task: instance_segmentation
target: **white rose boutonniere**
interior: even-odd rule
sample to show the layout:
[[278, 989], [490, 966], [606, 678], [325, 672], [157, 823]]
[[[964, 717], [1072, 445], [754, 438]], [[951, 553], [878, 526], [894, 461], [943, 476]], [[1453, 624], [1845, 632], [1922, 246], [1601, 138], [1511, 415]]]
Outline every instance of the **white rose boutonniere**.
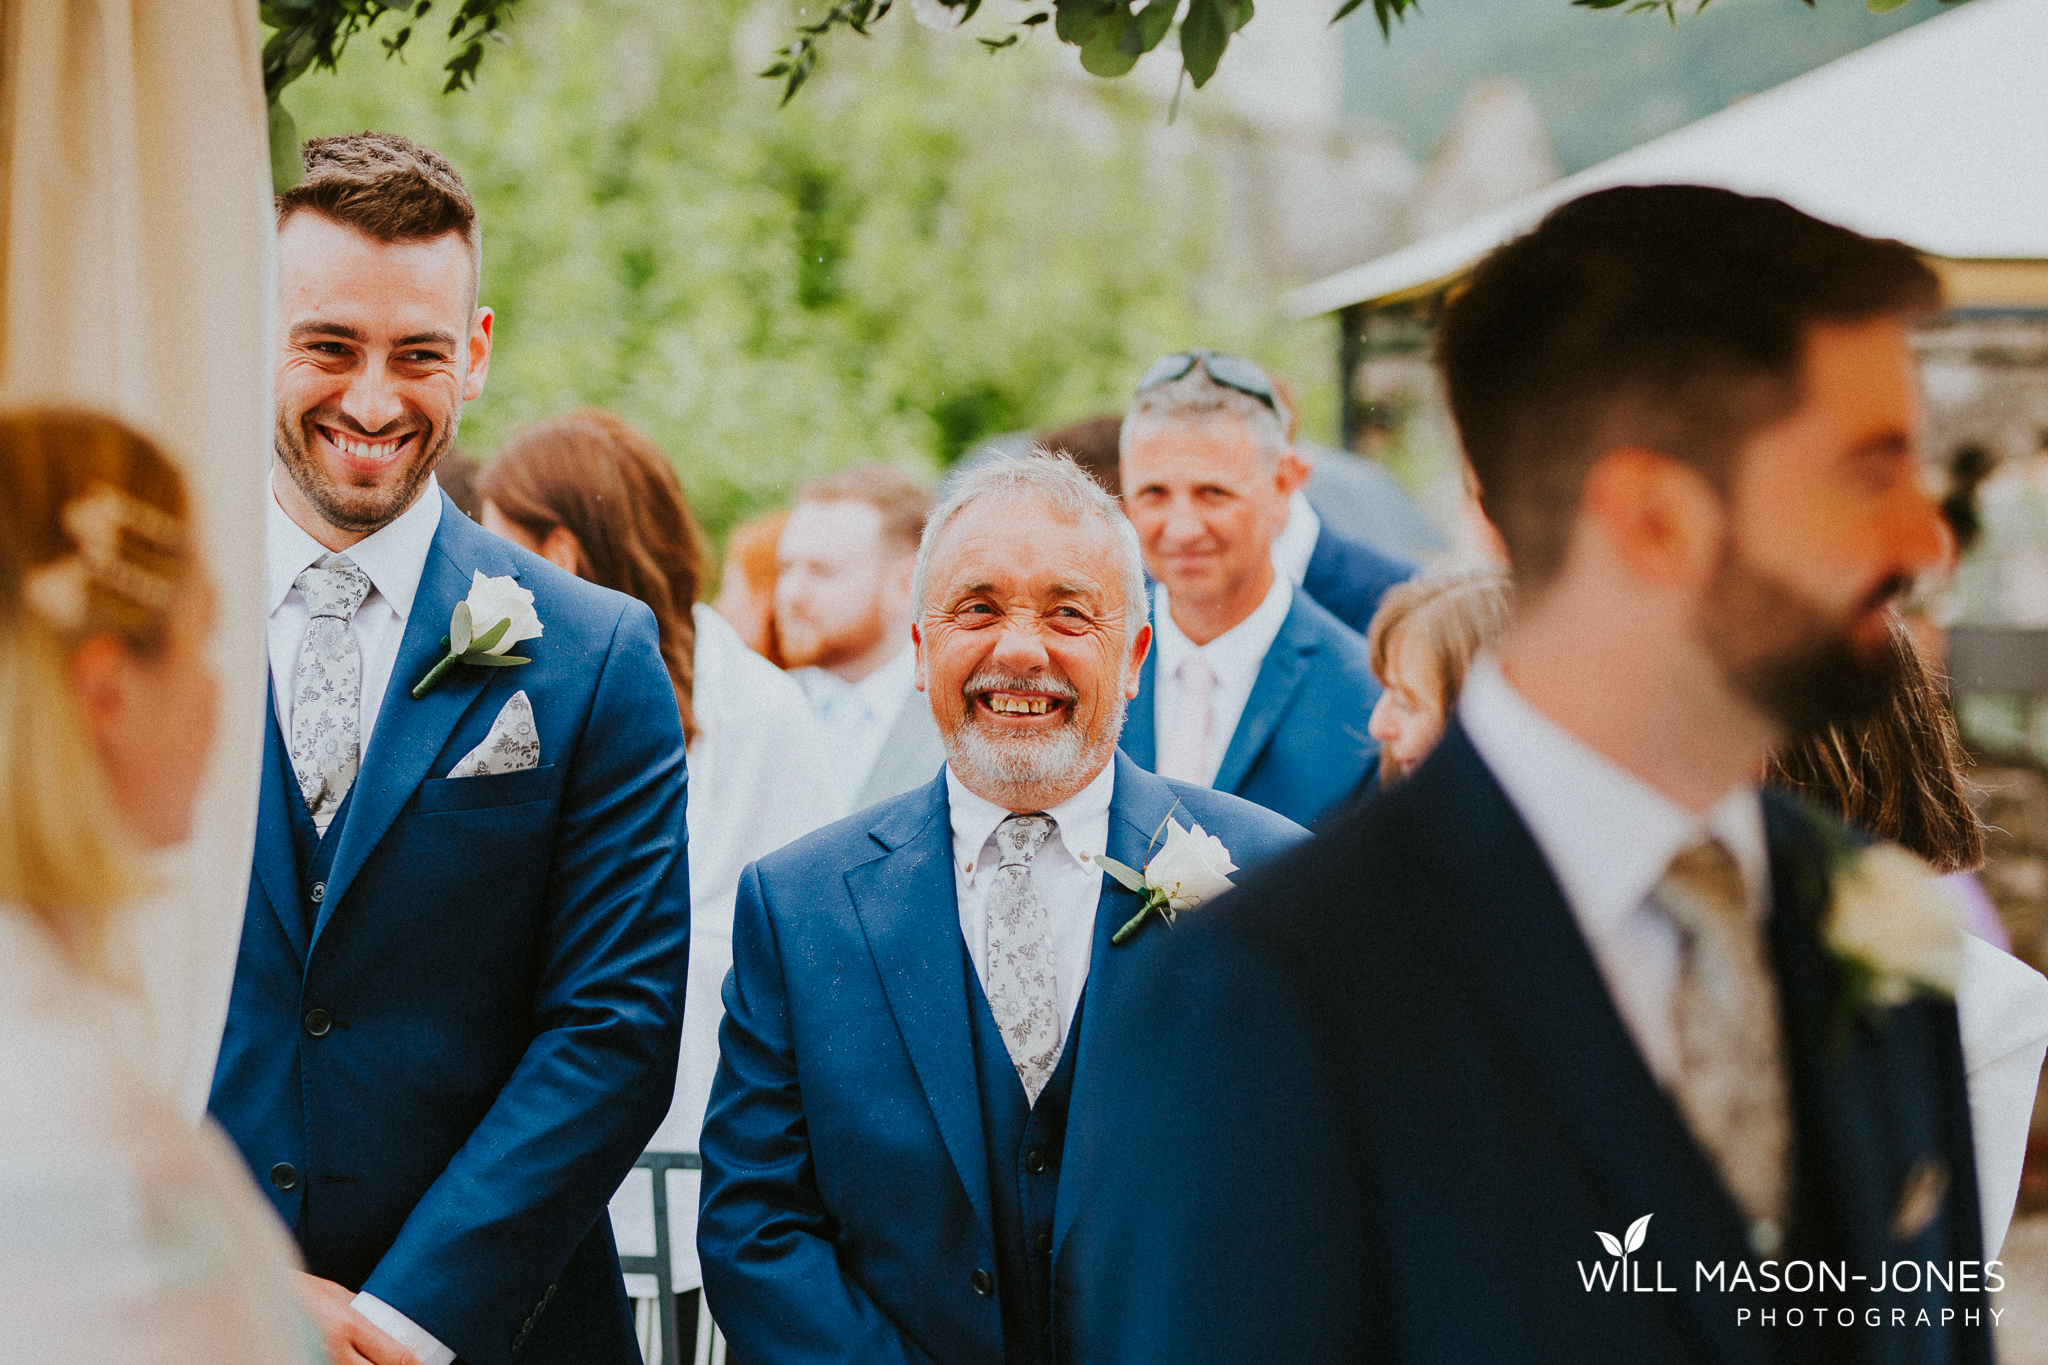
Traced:
[[446, 644], [449, 652], [410, 692], [416, 700], [423, 697], [440, 683], [447, 671], [458, 663], [491, 667], [506, 667], [527, 664], [530, 659], [507, 653], [515, 643], [543, 636], [543, 627], [532, 605], [534, 595], [509, 576], [488, 577], [475, 570], [469, 596], [453, 608]]
[[1961, 970], [1963, 945], [1956, 911], [1925, 863], [1896, 844], [1838, 851], [1826, 924], [1827, 945], [1849, 974], [1851, 1002], [1873, 1010], [1902, 1005], [1917, 995], [1953, 996]]
[[1116, 931], [1111, 940], [1113, 946], [1121, 946], [1141, 928], [1148, 917], [1156, 913], [1170, 928], [1178, 915], [1233, 887], [1226, 874], [1238, 870], [1222, 840], [1206, 833], [1199, 824], [1185, 829], [1169, 815], [1165, 823], [1166, 845], [1148, 859], [1142, 874], [1107, 856], [1096, 856], [1095, 863], [1121, 884], [1145, 899], [1140, 911]]

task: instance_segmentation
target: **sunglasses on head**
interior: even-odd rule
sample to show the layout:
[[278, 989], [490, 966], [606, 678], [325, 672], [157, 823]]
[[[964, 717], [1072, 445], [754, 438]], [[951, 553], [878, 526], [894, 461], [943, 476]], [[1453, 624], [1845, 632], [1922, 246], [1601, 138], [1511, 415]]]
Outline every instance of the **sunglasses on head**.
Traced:
[[1215, 383], [1245, 394], [1262, 402], [1284, 419], [1285, 415], [1272, 381], [1258, 365], [1242, 357], [1200, 348], [1163, 356], [1154, 362], [1141, 377], [1134, 393], [1140, 396], [1151, 390], [1184, 377], [1200, 364]]

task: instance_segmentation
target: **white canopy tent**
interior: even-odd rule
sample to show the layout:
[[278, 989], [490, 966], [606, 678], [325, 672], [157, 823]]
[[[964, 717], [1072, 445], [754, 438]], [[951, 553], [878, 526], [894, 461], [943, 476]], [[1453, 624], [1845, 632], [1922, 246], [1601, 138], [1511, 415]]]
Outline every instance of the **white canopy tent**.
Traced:
[[1294, 291], [1284, 305], [1295, 318], [1425, 296], [1452, 282], [1492, 249], [1533, 226], [1553, 207], [1590, 191], [1622, 184], [1697, 183], [1778, 197], [1820, 217], [1875, 235], [1900, 239], [1935, 258], [1956, 305], [2048, 306], [2048, 0], [1973, 0], [1967, 6], [1936, 17], [1442, 233]]

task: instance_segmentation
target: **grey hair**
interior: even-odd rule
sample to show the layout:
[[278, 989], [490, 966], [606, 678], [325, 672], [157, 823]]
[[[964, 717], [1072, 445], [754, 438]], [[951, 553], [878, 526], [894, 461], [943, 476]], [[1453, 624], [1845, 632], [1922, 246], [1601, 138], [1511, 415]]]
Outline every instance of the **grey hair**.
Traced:
[[1140, 394], [1125, 415], [1119, 438], [1119, 449], [1126, 451], [1137, 434], [1164, 426], [1192, 424], [1225, 412], [1241, 418], [1252, 436], [1265, 468], [1271, 471], [1292, 448], [1287, 435], [1287, 418], [1255, 397], [1213, 381], [1203, 365], [1195, 365], [1186, 375]]
[[1117, 499], [1069, 457], [1035, 446], [1027, 457], [990, 460], [963, 474], [925, 523], [914, 571], [912, 598], [918, 617], [925, 612], [931, 563], [948, 526], [971, 505], [988, 498], [1013, 497], [1029, 500], [1062, 523], [1072, 525], [1092, 517], [1111, 527], [1119, 549], [1128, 632], [1135, 632], [1150, 615], [1142, 558], [1136, 533]]

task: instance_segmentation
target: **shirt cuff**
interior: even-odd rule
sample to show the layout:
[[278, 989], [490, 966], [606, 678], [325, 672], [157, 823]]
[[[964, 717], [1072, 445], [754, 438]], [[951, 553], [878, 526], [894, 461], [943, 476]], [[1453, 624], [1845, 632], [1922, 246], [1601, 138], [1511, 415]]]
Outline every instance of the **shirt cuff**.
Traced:
[[351, 1306], [374, 1325], [395, 1339], [414, 1354], [423, 1365], [451, 1365], [456, 1353], [396, 1309], [367, 1292], [361, 1292], [352, 1301]]

